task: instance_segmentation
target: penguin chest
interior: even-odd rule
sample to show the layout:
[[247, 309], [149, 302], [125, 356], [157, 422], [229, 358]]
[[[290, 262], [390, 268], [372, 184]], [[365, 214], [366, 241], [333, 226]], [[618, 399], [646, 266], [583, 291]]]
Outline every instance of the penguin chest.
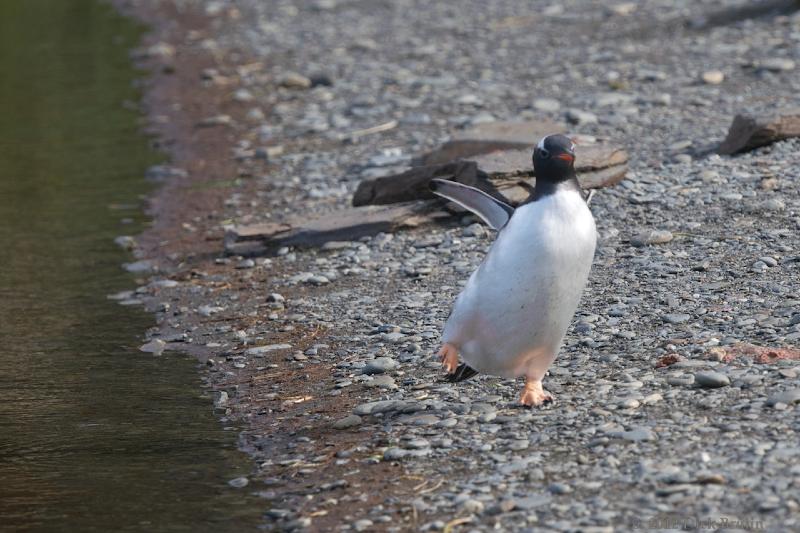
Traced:
[[520, 207], [500, 234], [481, 265], [473, 274], [458, 299], [445, 329], [445, 341], [453, 341], [460, 346], [465, 360], [477, 370], [502, 375], [516, 375], [526, 359], [542, 356], [552, 357], [560, 344], [576, 308], [587, 279], [595, 249], [596, 233], [593, 217], [577, 191], [564, 191]]

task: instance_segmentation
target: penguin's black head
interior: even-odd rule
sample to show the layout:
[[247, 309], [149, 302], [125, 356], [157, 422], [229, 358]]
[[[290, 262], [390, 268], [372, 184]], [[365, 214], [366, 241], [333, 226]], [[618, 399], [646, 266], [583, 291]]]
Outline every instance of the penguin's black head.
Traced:
[[557, 183], [574, 177], [575, 145], [569, 137], [559, 134], [547, 136], [541, 139], [534, 150], [533, 157], [534, 172], [538, 182], [542, 180]]

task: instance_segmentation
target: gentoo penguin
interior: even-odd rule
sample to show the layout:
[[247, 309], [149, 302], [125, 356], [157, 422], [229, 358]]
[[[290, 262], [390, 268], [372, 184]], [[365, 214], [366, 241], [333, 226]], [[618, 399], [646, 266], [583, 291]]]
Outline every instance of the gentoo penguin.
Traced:
[[[556, 356], [587, 281], [596, 246], [596, 229], [594, 219], [581, 193], [574, 168], [575, 146], [565, 135], [550, 135], [540, 141], [533, 152], [533, 165], [536, 178], [535, 187], [527, 200], [516, 209], [477, 189], [441, 179], [433, 180], [431, 186], [433, 192], [474, 212], [499, 232], [496, 239], [480, 266], [471, 276], [457, 299], [444, 328], [439, 355], [451, 381], [461, 381], [481, 372], [508, 378], [525, 376], [526, 382], [519, 401], [524, 405], [537, 406], [553, 398], [542, 386], [542, 379]], [[459, 353], [464, 362], [459, 365]]]

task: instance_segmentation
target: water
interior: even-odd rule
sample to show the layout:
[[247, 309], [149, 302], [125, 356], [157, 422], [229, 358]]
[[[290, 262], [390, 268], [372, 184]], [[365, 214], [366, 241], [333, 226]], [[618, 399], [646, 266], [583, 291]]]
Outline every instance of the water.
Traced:
[[0, 1], [0, 263], [0, 531], [238, 531], [255, 529], [260, 511], [248, 489], [231, 489], [225, 481], [249, 473], [249, 460], [236, 450], [236, 431], [224, 431], [212, 412], [210, 400], [203, 391], [193, 359], [175, 356], [154, 357], [138, 352], [142, 332], [154, 323], [142, 309], [119, 306], [105, 295], [134, 287], [134, 279], [119, 268], [129, 258], [111, 242], [118, 234], [137, 234], [145, 223], [139, 205], [147, 187], [142, 177], [146, 167], [157, 161], [140, 132], [140, 118], [125, 101], [137, 101], [128, 52], [138, 42], [140, 29], [114, 12], [107, 3], [90, 0], [4, 0]]

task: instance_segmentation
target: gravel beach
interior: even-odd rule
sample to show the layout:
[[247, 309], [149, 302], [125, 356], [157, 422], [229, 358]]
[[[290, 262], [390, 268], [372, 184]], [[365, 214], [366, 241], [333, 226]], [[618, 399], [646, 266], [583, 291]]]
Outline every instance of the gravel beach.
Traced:
[[[200, 357], [221, 418], [242, 430], [241, 446], [253, 455], [253, 475], [231, 483], [263, 496], [267, 529], [320, 531], [617, 531], [645, 530], [800, 531], [800, 139], [790, 139], [728, 157], [715, 154], [735, 115], [800, 107], [800, 4], [795, 2], [685, 1], [598, 2], [357, 0], [161, 2], [121, 3], [155, 27], [138, 56], [153, 74], [144, 85], [150, 127], [172, 160], [150, 176], [164, 184], [151, 202], [154, 226], [134, 244], [141, 287], [123, 298], [153, 310], [160, 325], [146, 337], [149, 352], [187, 351]], [[544, 382], [556, 402], [530, 411], [516, 404], [521, 382], [482, 375], [460, 384], [445, 383], [435, 352], [453, 300], [494, 239], [494, 232], [469, 215], [420, 228], [249, 257], [225, 255], [223, 237], [229, 227], [333, 212], [348, 207], [359, 181], [407, 170], [413, 158], [436, 147], [458, 130], [494, 122], [525, 119], [560, 121], [586, 142], [608, 141], [624, 147], [630, 156], [628, 176], [615, 187], [599, 189], [591, 204], [600, 237], [588, 286], [561, 351]]]

